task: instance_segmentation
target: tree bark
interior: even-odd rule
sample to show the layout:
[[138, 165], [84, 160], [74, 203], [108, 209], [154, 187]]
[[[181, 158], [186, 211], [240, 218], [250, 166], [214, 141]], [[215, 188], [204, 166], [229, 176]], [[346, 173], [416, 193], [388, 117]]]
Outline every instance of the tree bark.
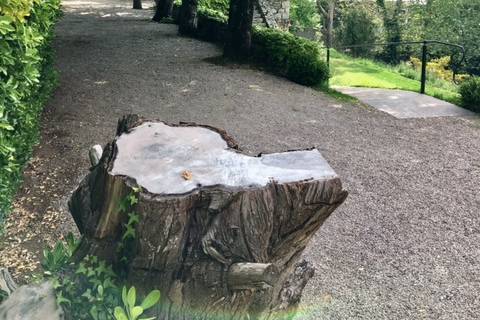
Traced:
[[157, 4], [155, 14], [153, 18], [151, 19], [154, 21], [159, 22], [164, 18], [171, 17], [172, 15], [173, 6], [174, 2], [173, 0], [159, 0], [161, 1], [157, 1]]
[[254, 0], [231, 0], [230, 3], [229, 15], [228, 32], [224, 51], [224, 55], [231, 58], [240, 59], [246, 58], [250, 53], [251, 46], [252, 28], [254, 9]]
[[179, 21], [179, 33], [185, 35], [194, 35], [197, 29], [198, 18], [197, 15], [198, 0], [183, 0], [180, 8]]
[[[162, 302], [155, 312], [157, 319], [207, 320], [214, 319], [288, 319], [298, 304], [304, 287], [313, 274], [313, 268], [299, 259], [308, 242], [328, 217], [346, 198], [347, 192], [343, 190], [340, 180], [316, 149], [263, 155], [252, 157], [242, 154], [233, 139], [220, 129], [188, 123], [173, 125], [147, 121], [134, 116], [127, 116], [119, 121], [116, 139], [105, 147], [101, 160], [90, 172], [73, 194], [68, 206], [84, 239], [77, 253], [78, 260], [88, 254], [95, 255], [119, 268], [124, 268], [127, 280], [139, 289], [148, 290], [155, 288], [162, 291]], [[127, 211], [136, 213], [135, 237], [128, 253], [127, 263], [118, 253], [129, 217], [119, 209], [119, 203], [135, 191], [137, 202]]]
[[140, 0], [133, 0], [133, 9], [142, 9], [142, 1]]
[[324, 32], [323, 32], [326, 45], [329, 49], [333, 47], [333, 29], [334, 25], [335, 11], [337, 3], [337, 0], [328, 0], [326, 4], [327, 4], [326, 10], [323, 5], [321, 0], [317, 0], [316, 2], [318, 10], [323, 17]]

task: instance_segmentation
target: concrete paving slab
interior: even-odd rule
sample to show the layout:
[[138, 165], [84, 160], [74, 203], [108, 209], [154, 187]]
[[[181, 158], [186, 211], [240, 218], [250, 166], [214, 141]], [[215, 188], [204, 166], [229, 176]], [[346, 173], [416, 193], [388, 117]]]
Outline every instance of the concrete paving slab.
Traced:
[[450, 116], [458, 117], [469, 116], [475, 116], [475, 113], [452, 104], [430, 96], [424, 95], [414, 92], [399, 90], [388, 89], [366, 88], [338, 87], [335, 89], [345, 94], [355, 97], [364, 103], [400, 119], [417, 118], [445, 117]]

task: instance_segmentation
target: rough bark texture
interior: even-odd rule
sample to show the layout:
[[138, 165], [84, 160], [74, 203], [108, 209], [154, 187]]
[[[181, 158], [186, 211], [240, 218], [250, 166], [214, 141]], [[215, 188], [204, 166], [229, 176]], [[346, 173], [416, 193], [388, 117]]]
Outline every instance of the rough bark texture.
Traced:
[[179, 21], [179, 33], [185, 35], [194, 35], [197, 28], [198, 19], [197, 14], [198, 0], [183, 0], [180, 8]]
[[252, 26], [254, 10], [254, 0], [231, 0], [230, 3], [228, 30], [225, 48], [225, 56], [237, 59], [240, 59], [248, 57], [251, 47]]
[[142, 9], [142, 1], [140, 0], [133, 0], [133, 9]]
[[155, 14], [153, 18], [152, 19], [153, 21], [160, 22], [162, 18], [172, 17], [173, 3], [175, 2], [172, 0], [158, 0], [157, 3]]
[[[223, 185], [201, 186], [183, 194], [153, 194], [144, 189], [138, 193], [138, 200], [133, 209], [139, 216], [134, 243], [130, 252], [127, 268], [127, 280], [146, 291], [155, 288], [162, 290], [162, 303], [155, 312], [159, 319], [244, 319], [248, 315], [249, 319], [288, 319], [298, 303], [304, 286], [313, 274], [313, 269], [304, 262], [298, 264], [299, 257], [311, 238], [327, 218], [346, 198], [347, 192], [342, 189], [340, 179], [336, 176], [323, 179], [311, 179], [281, 184], [274, 180], [263, 186], [230, 187]], [[118, 205], [132, 190], [137, 184], [130, 176], [111, 174], [118, 152], [117, 139], [106, 146], [99, 164], [95, 166], [74, 193], [69, 204], [73, 216], [84, 238], [78, 253], [78, 259], [87, 254], [94, 254], [119, 267], [118, 247], [128, 216], [118, 211]], [[119, 121], [117, 136], [123, 136], [145, 121], [135, 116], [127, 116]], [[236, 144], [224, 131], [208, 127], [218, 133], [232, 152], [240, 153]], [[196, 126], [184, 123], [177, 126]]]

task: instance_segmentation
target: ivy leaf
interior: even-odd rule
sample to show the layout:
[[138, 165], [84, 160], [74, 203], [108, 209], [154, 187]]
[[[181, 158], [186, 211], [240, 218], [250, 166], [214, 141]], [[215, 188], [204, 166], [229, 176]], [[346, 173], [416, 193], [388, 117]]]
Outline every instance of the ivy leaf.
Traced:
[[133, 194], [132, 194], [128, 197], [130, 204], [131, 206], [132, 204], [132, 206], [137, 203], [138, 203], [138, 198]]
[[129, 220], [127, 224], [130, 225], [136, 224], [139, 223], [139, 218], [138, 214], [134, 213], [136, 212], [132, 212], [130, 213], [129, 214]]
[[135, 230], [132, 226], [128, 225], [126, 225], [126, 230], [124, 234], [123, 235], [122, 240], [125, 240], [129, 238], [129, 237], [134, 238], [135, 238]]

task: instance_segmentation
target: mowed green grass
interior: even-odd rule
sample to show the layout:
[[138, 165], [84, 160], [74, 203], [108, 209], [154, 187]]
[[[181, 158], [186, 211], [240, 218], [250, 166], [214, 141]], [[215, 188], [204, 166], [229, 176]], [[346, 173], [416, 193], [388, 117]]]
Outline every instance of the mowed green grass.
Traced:
[[[331, 86], [365, 87], [374, 88], [397, 89], [419, 92], [420, 88], [420, 81], [408, 78], [400, 74], [391, 66], [370, 60], [351, 57], [335, 52], [331, 55], [330, 64], [331, 76], [330, 83]], [[456, 90], [455, 85], [446, 84], [446, 81], [427, 81], [426, 93], [431, 96], [456, 104], [460, 104], [460, 96]]]

